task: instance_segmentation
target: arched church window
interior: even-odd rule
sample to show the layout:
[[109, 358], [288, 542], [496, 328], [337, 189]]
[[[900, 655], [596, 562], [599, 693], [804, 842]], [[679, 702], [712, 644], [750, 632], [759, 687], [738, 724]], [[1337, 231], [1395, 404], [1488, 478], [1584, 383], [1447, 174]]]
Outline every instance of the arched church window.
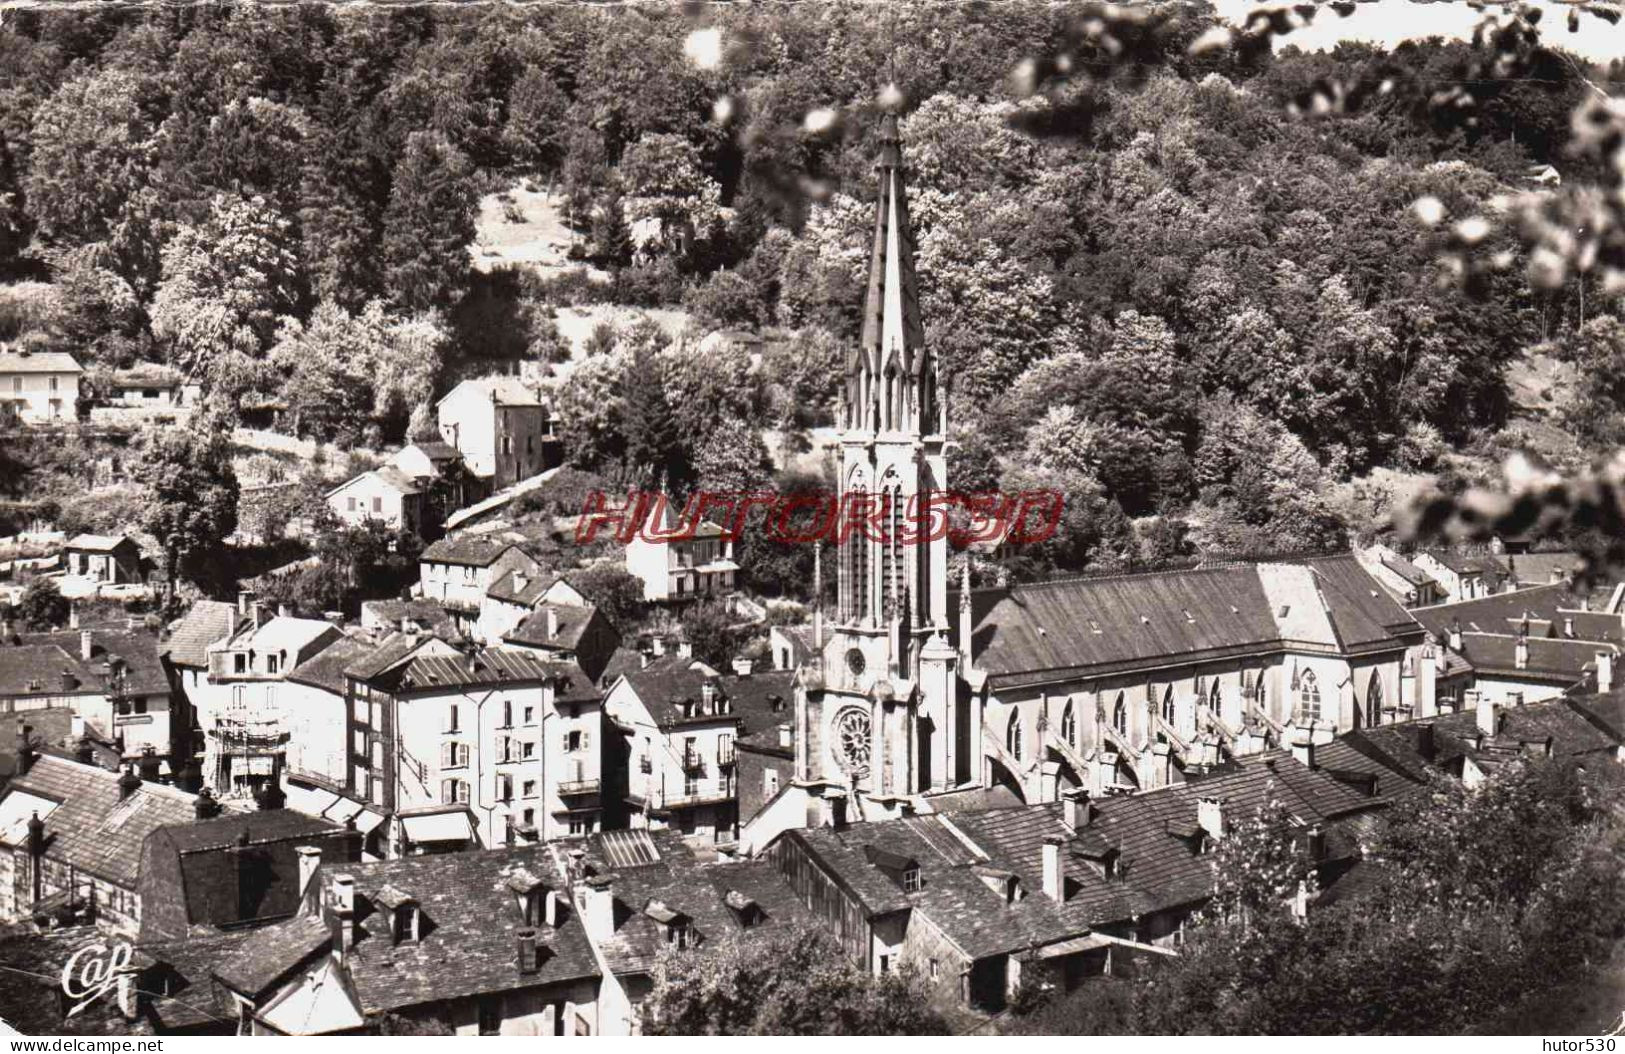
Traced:
[[1065, 705], [1061, 721], [1060, 730], [1062, 739], [1071, 747], [1078, 749], [1076, 714], [1073, 704], [1070, 700]]
[[1210, 686], [1208, 703], [1211, 712], [1216, 715], [1219, 714], [1222, 700], [1219, 680], [1216, 676]]
[[1367, 721], [1372, 727], [1381, 724], [1383, 705], [1383, 693], [1380, 671], [1373, 671], [1370, 681], [1370, 686], [1367, 696]]
[[1298, 693], [1298, 724], [1305, 724], [1318, 721], [1321, 715], [1321, 697], [1316, 676], [1312, 670], [1303, 672], [1299, 680]]
[[1023, 760], [1022, 748], [1023, 732], [1020, 712], [1018, 708], [1012, 711], [1006, 734], [1006, 748], [1014, 760], [1018, 762]]
[[1112, 712], [1112, 726], [1119, 734], [1126, 735], [1128, 731], [1128, 712], [1126, 702], [1123, 693], [1119, 692]]
[[1171, 683], [1165, 690], [1161, 704], [1160, 712], [1162, 720], [1172, 727], [1175, 722], [1176, 706]]

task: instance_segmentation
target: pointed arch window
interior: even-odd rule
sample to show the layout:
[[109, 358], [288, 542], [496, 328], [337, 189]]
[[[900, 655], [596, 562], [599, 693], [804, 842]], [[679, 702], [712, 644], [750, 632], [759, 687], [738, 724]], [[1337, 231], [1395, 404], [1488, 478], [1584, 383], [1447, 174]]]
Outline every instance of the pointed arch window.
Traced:
[[1316, 676], [1312, 670], [1305, 670], [1299, 678], [1297, 719], [1300, 725], [1319, 721], [1321, 714], [1321, 696]]
[[1367, 720], [1370, 726], [1380, 725], [1382, 721], [1383, 699], [1383, 692], [1380, 671], [1373, 671], [1367, 696]]
[[1176, 715], [1176, 707], [1172, 685], [1170, 684], [1165, 689], [1161, 703], [1160, 714], [1163, 721], [1170, 727], [1174, 726]]
[[1112, 713], [1112, 726], [1120, 735], [1126, 735], [1128, 731], [1128, 712], [1125, 698], [1122, 692], [1119, 692]]
[[1077, 733], [1076, 713], [1072, 701], [1068, 700], [1064, 708], [1060, 726], [1061, 737], [1068, 746], [1075, 749], [1079, 748]]
[[1006, 749], [1014, 760], [1018, 762], [1023, 761], [1023, 753], [1022, 749], [1023, 735], [1021, 716], [1019, 709], [1012, 710], [1006, 733]]
[[1221, 706], [1222, 699], [1219, 680], [1216, 676], [1210, 685], [1208, 703], [1210, 711], [1215, 714], [1219, 714]]

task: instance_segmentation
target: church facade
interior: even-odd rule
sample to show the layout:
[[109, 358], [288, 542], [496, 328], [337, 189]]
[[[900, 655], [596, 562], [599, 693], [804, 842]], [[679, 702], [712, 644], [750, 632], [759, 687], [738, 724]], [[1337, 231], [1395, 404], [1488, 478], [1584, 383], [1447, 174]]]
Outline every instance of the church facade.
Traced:
[[1239, 564], [1136, 575], [1094, 576], [972, 591], [967, 568], [958, 584], [949, 580], [947, 539], [911, 520], [929, 514], [927, 496], [947, 489], [947, 397], [952, 380], [924, 336], [908, 213], [902, 147], [894, 114], [881, 122], [877, 201], [861, 341], [848, 357], [839, 417], [840, 509], [866, 510], [879, 532], [851, 528], [832, 554], [838, 585], [833, 612], [815, 611], [811, 648], [795, 682], [793, 777], [745, 824], [740, 849], [754, 853], [785, 830], [845, 821], [879, 820], [949, 809], [956, 797], [1004, 788], [1004, 800], [1054, 801], [1071, 787], [1106, 794], [1166, 786], [1235, 758], [1277, 747], [1327, 742], [1340, 731], [1432, 713], [1433, 653], [1422, 627], [1349, 556], [1272, 564]]

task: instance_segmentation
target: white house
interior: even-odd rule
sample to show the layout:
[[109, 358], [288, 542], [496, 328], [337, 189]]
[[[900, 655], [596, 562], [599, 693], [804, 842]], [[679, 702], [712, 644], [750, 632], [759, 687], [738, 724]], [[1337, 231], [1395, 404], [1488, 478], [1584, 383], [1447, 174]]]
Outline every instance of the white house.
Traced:
[[538, 580], [543, 576], [541, 564], [516, 545], [505, 540], [475, 536], [456, 535], [440, 539], [426, 548], [420, 556], [419, 595], [444, 606], [469, 627], [475, 624], [491, 584], [507, 573], [516, 570]]
[[439, 639], [401, 634], [346, 670], [350, 707], [352, 787], [392, 816], [388, 838], [390, 855], [521, 844], [592, 832], [600, 827], [600, 701], [598, 691], [577, 667], [519, 649], [487, 648], [466, 655]]
[[442, 439], [460, 454], [470, 471], [499, 489], [535, 475], [558, 462], [559, 449], [547, 403], [536, 390], [514, 376], [493, 376], [463, 381], [437, 403], [437, 416]]
[[[733, 561], [733, 542], [718, 525], [705, 521], [696, 526], [692, 537], [667, 539], [644, 537], [649, 531], [639, 531], [625, 548], [627, 571], [643, 582], [645, 600], [653, 602], [682, 601], [726, 595], [734, 590], [738, 564]], [[673, 518], [669, 505], [663, 502], [658, 506], [664, 513], [667, 531], [671, 531]]]
[[369, 520], [378, 521], [393, 529], [421, 533], [424, 524], [425, 490], [416, 480], [396, 467], [386, 465], [360, 474], [328, 492], [325, 500], [340, 521], [351, 526], [358, 526]]
[[71, 420], [76, 416], [76, 404], [84, 371], [71, 354], [64, 352], [34, 352], [20, 348], [0, 349], [0, 404], [11, 405], [25, 424]]
[[584, 606], [588, 604], [587, 598], [565, 579], [533, 575], [527, 568], [514, 567], [495, 577], [482, 599], [476, 633], [480, 640], [492, 642], [499, 640], [542, 604]]

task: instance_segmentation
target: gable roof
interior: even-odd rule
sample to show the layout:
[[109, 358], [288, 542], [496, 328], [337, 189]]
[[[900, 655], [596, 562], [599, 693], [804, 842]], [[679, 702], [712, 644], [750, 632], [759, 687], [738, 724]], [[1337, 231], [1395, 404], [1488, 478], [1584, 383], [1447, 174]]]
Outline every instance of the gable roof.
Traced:
[[143, 782], [125, 799], [121, 799], [119, 784], [122, 774], [44, 754], [37, 759], [27, 774], [13, 778], [7, 795], [19, 791], [60, 802], [46, 817], [47, 857], [133, 890], [139, 874], [142, 843], [158, 827], [188, 824], [195, 819], [195, 796], [168, 786]]
[[420, 556], [420, 563], [439, 563], [478, 567], [489, 567], [511, 548], [518, 548], [512, 541], [473, 535], [453, 535], [440, 539], [425, 548]]
[[34, 374], [41, 373], [84, 373], [83, 369], [71, 354], [66, 352], [46, 351], [25, 352], [9, 348], [0, 348], [0, 373]]
[[84, 533], [75, 536], [64, 544], [66, 549], [102, 552], [111, 552], [121, 547], [134, 546], [136, 543], [126, 535], [109, 536]]
[[285, 680], [323, 689], [342, 696], [346, 689], [344, 673], [347, 667], [373, 651], [372, 645], [348, 636], [341, 638], [289, 671]]
[[497, 405], [514, 407], [533, 406], [547, 406], [546, 401], [536, 389], [524, 383], [520, 378], [509, 375], [495, 375], [465, 380], [456, 386], [436, 404], [438, 406], [465, 392], [476, 392]]
[[[520, 621], [503, 639], [512, 643], [565, 650], [575, 649], [598, 611], [594, 605], [571, 605], [544, 603], [536, 606], [535, 610]], [[557, 632], [552, 637], [548, 633], [548, 617], [550, 612], [554, 616]]]
[[[666, 728], [690, 721], [737, 721], [737, 715], [731, 712], [687, 718], [677, 703], [684, 700], [701, 701], [706, 683], [714, 679], [703, 669], [694, 668], [694, 659], [669, 654], [651, 662], [647, 667], [628, 671], [622, 676], [659, 727]], [[728, 698], [719, 678], [715, 678], [715, 685], [720, 697]]]
[[343, 492], [368, 477], [374, 477], [399, 494], [405, 496], [420, 494], [422, 491], [413, 478], [391, 465], [384, 465], [361, 473], [342, 483], [328, 491], [326, 496], [330, 498]]
[[207, 648], [228, 636], [231, 629], [235, 607], [228, 603], [205, 599], [195, 602], [179, 622], [171, 626], [167, 640], [158, 650], [172, 665], [206, 670], [208, 664]]

